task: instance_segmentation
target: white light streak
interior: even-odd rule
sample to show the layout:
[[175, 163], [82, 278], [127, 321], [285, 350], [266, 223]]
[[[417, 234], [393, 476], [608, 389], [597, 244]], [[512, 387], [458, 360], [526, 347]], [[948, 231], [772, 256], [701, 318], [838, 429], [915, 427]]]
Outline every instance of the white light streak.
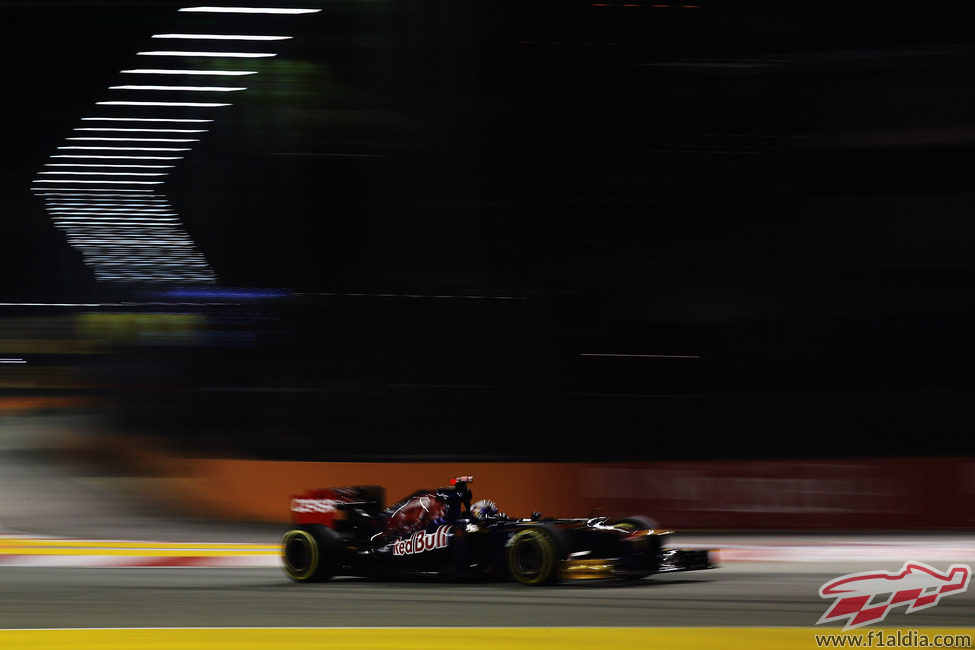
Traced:
[[151, 173], [141, 172], [107, 172], [85, 171], [59, 171], [42, 171], [38, 174], [57, 175], [72, 175], [117, 176], [136, 176], [155, 177], [168, 175], [168, 173], [162, 172], [155, 172]]
[[94, 147], [90, 146], [58, 146], [58, 150], [106, 150], [129, 151], [161, 151], [172, 152], [191, 151], [191, 148], [165, 148], [143, 147], [125, 147], [103, 146]]
[[70, 201], [54, 201], [48, 200], [44, 206], [53, 210], [67, 209], [83, 211], [98, 210], [106, 209], [111, 210], [143, 209], [147, 211], [173, 210], [172, 206], [165, 203], [114, 202], [92, 202]]
[[164, 129], [142, 128], [124, 128], [102, 127], [86, 127], [82, 128], [74, 128], [73, 131], [78, 131], [117, 132], [140, 132], [163, 133], [204, 133], [209, 131], [206, 129]]
[[[119, 194], [120, 192], [141, 193], [151, 193], [150, 197], [141, 196], [137, 198], [153, 198], [165, 196], [156, 194], [154, 189], [133, 189], [113, 188], [98, 192], [96, 188], [38, 188], [46, 191], [37, 195], [40, 196], [70, 196], [74, 197], [81, 196], [90, 196], [94, 197], [113, 196], [129, 197], [131, 195], [125, 194]], [[50, 190], [56, 190], [54, 193]]]
[[163, 102], [141, 101], [104, 101], [95, 103], [98, 105], [153, 106], [188, 107], [218, 107], [229, 106], [232, 104], [226, 103], [203, 103], [181, 102]]
[[81, 219], [91, 217], [119, 217], [126, 216], [139, 217], [145, 219], [155, 219], [155, 217], [175, 217], [179, 215], [175, 213], [155, 213], [133, 212], [86, 212], [64, 211], [52, 211], [48, 214], [56, 215], [59, 219], [63, 218], [67, 219], [71, 214], [73, 219]]
[[134, 74], [154, 74], [177, 75], [199, 75], [228, 76], [240, 76], [257, 74], [257, 71], [239, 71], [217, 70], [168, 69], [146, 69], [140, 68], [136, 69], [122, 70], [121, 73]]
[[183, 156], [137, 156], [115, 155], [82, 155], [60, 154], [55, 154], [50, 156], [52, 158], [88, 159], [123, 159], [146, 160], [182, 160]]
[[83, 117], [81, 121], [112, 121], [135, 122], [163, 122], [186, 123], [206, 123], [213, 122], [213, 119], [170, 118], [147, 118], [125, 117]]
[[255, 41], [275, 41], [292, 39], [294, 37], [288, 36], [253, 35], [205, 34], [170, 33], [166, 34], [158, 34], [152, 35], [152, 38], [167, 39], [209, 40], [232, 40]]
[[[118, 225], [141, 226], [152, 225], [154, 221], [142, 220], [138, 219], [126, 220], [92, 219], [85, 217], [54, 217], [53, 220], [56, 223], [62, 223], [71, 224], [75, 221], [82, 221], [93, 224], [102, 225]], [[178, 220], [174, 218], [159, 218], [157, 222], [172, 222]]]
[[49, 167], [91, 167], [114, 168], [146, 168], [157, 169], [174, 168], [174, 165], [141, 165], [137, 164], [133, 165], [111, 164], [94, 164], [72, 163], [45, 163], [44, 166]]
[[701, 359], [700, 355], [685, 355], [663, 354], [640, 354], [618, 353], [580, 353], [579, 356], [588, 357], [628, 358], [651, 358], [682, 359]]
[[[45, 207], [52, 212], [70, 212], [75, 213], [100, 212], [124, 212], [129, 211], [146, 212], [150, 213], [155, 212], [173, 212], [173, 207], [163, 204], [121, 203], [112, 203], [108, 204], [98, 203], [69, 204], [61, 203], [59, 204], [47, 204]], [[103, 206], [119, 206], [117, 207], [101, 207]]]
[[176, 143], [199, 142], [199, 139], [154, 138], [142, 138], [120, 137], [89, 137], [70, 137], [65, 139], [72, 141], [100, 141], [123, 142], [165, 142]]
[[0, 358], [0, 364], [27, 364], [26, 360], [21, 358]]
[[163, 184], [163, 181], [140, 181], [118, 180], [83, 180], [63, 179], [53, 180], [39, 179], [32, 182], [37, 183], [74, 183], [97, 184], [127, 184], [154, 185]]
[[120, 207], [91, 207], [94, 206], [101, 206], [105, 204], [83, 204], [84, 207], [78, 205], [62, 204], [50, 204], [45, 206], [48, 211], [52, 213], [77, 214], [94, 213], [117, 212], [131, 212], [148, 213], [173, 212], [173, 207], [164, 205], [156, 205], [148, 207], [141, 207], [146, 204], [112, 204]]
[[289, 15], [297, 15], [322, 12], [322, 9], [286, 8], [239, 7], [198, 6], [178, 9], [182, 12], [224, 13], [268, 14]]
[[232, 58], [266, 58], [276, 56], [276, 53], [246, 52], [225, 52], [203, 51], [144, 51], [136, 53], [137, 55], [156, 56], [191, 57]]
[[125, 90], [148, 91], [175, 91], [198, 92], [229, 92], [242, 91], [248, 89], [244, 87], [203, 86], [179, 86], [157, 85], [123, 85], [119, 86], [110, 86], [109, 90]]

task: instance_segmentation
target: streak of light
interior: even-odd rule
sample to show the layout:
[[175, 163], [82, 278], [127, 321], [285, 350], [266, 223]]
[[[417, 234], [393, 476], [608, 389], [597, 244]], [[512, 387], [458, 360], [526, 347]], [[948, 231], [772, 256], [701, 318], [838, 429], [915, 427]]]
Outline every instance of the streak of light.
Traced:
[[288, 15], [297, 15], [322, 12], [322, 9], [288, 8], [236, 7], [199, 6], [178, 9], [182, 12], [223, 13], [271, 14]]
[[121, 70], [121, 73], [132, 74], [155, 74], [178, 75], [203, 75], [226, 76], [239, 76], [257, 74], [257, 71], [239, 71], [217, 70], [172, 69], [162, 69], [138, 68], [136, 69]]
[[[38, 188], [46, 191], [37, 194], [37, 196], [69, 196], [73, 197], [84, 196], [100, 197], [107, 196], [113, 196], [130, 198], [131, 194], [120, 194], [123, 193], [143, 193], [144, 196], [132, 197], [141, 199], [145, 198], [161, 197], [165, 195], [155, 194], [155, 189], [136, 189], [114, 188], [99, 191], [95, 188]], [[149, 193], [148, 197], [144, 193]]]
[[140, 181], [118, 180], [75, 180], [61, 179], [53, 180], [39, 179], [32, 182], [37, 183], [74, 183], [97, 184], [131, 184], [152, 185], [163, 184], [163, 181]]
[[157, 56], [188, 57], [232, 58], [266, 58], [276, 56], [276, 53], [248, 52], [225, 52], [203, 51], [164, 51], [155, 50], [139, 52], [136, 55]]
[[159, 142], [176, 143], [199, 142], [199, 139], [179, 138], [143, 138], [121, 137], [101, 137], [86, 136], [82, 137], [69, 137], [65, 140], [74, 141], [95, 141], [118, 142]]
[[54, 154], [49, 157], [52, 158], [88, 159], [118, 159], [141, 160], [182, 160], [183, 156], [138, 156], [116, 155], [83, 155], [61, 154]]
[[105, 176], [132, 176], [155, 177], [168, 175], [168, 173], [162, 172], [107, 172], [85, 171], [42, 171], [38, 174], [63, 175], [82, 175]]
[[146, 168], [157, 169], [174, 168], [174, 165], [152, 165], [130, 164], [126, 165], [120, 164], [94, 164], [72, 163], [45, 163], [44, 166], [49, 167], [79, 167], [118, 168]]
[[172, 152], [191, 151], [191, 148], [175, 148], [131, 147], [97, 146], [60, 146], [56, 149], [63, 150], [105, 150], [128, 151], [163, 151]]
[[701, 359], [700, 355], [682, 355], [660, 354], [640, 354], [618, 353], [580, 353], [579, 356], [588, 357], [630, 358], [658, 358], [681, 359]]
[[124, 128], [102, 127], [85, 127], [81, 128], [73, 128], [74, 131], [118, 132], [139, 132], [162, 133], [204, 133], [209, 131], [206, 129], [165, 129], [143, 128]]
[[80, 221], [88, 224], [111, 225], [144, 225], [163, 222], [174, 222], [178, 220], [173, 217], [162, 217], [155, 219], [138, 218], [130, 219], [117, 220], [105, 218], [57, 216], [51, 218], [56, 222], [71, 222]]
[[233, 105], [228, 103], [186, 102], [164, 102], [142, 101], [104, 101], [95, 103], [99, 105], [114, 105], [137, 106], [159, 106], [182, 107], [223, 107]]
[[[151, 219], [155, 220], [156, 217], [173, 217], [180, 216], [176, 213], [138, 212], [87, 212], [65, 211], [52, 211], [48, 213], [54, 215], [57, 219], [90, 221], [101, 220], [107, 217], [135, 217], [143, 219]], [[162, 220], [170, 220], [168, 219], [159, 219]]]
[[233, 40], [256, 41], [274, 41], [291, 39], [294, 37], [288, 36], [264, 35], [243, 35], [221, 34], [199, 34], [177, 33], [169, 33], [165, 34], [154, 34], [151, 38], [168, 39], [207, 40]]
[[213, 119], [181, 118], [148, 118], [126, 117], [83, 117], [81, 121], [113, 121], [136, 122], [164, 122], [187, 123], [204, 123], [213, 122]]
[[246, 90], [246, 87], [201, 86], [177, 86], [155, 85], [122, 85], [118, 86], [110, 86], [109, 90], [140, 90], [163, 91], [214, 92], [230, 92]]

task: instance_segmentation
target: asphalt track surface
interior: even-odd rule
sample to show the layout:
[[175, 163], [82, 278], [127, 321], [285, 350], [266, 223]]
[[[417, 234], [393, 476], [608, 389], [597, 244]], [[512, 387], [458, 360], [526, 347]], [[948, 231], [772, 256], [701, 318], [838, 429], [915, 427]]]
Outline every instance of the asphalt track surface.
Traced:
[[[822, 564], [741, 563], [709, 571], [652, 577], [633, 583], [590, 582], [535, 589], [509, 583], [454, 584], [401, 582], [376, 583], [355, 579], [340, 579], [318, 585], [291, 584], [277, 569], [120, 569], [0, 567], [0, 628], [193, 627], [444, 626], [752, 626], [812, 626], [829, 604], [818, 597], [819, 585], [841, 574], [868, 568], [860, 564]], [[937, 607], [910, 614], [894, 609], [887, 618], [886, 626], [970, 626], [975, 619], [975, 594], [969, 592], [942, 599]]]

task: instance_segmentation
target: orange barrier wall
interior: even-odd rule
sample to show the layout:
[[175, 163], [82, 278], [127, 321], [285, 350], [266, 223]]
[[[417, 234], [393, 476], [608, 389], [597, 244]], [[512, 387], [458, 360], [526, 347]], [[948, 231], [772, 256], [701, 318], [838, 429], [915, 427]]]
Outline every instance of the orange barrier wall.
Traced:
[[289, 520], [289, 498], [309, 488], [354, 485], [384, 485], [388, 502], [396, 501], [417, 489], [447, 485], [452, 476], [474, 475], [474, 498], [491, 498], [510, 516], [528, 516], [534, 509], [553, 517], [650, 515], [666, 527], [688, 530], [776, 529], [781, 530], [898, 530], [975, 529], [975, 458], [858, 459], [854, 460], [631, 463], [478, 463], [456, 462], [420, 463], [316, 463], [239, 460], [169, 458], [154, 468], [158, 494], [183, 513], [223, 519], [280, 522]]
[[433, 488], [449, 484], [450, 478], [471, 474], [476, 478], [471, 488], [475, 498], [492, 498], [502, 511], [514, 516], [526, 516], [537, 509], [547, 516], [583, 516], [584, 501], [571, 479], [576, 470], [571, 464], [507, 463], [321, 463], [207, 459], [170, 460], [168, 475], [176, 477], [166, 481], [168, 485], [163, 496], [175, 507], [189, 510], [191, 514], [231, 519], [276, 522], [289, 520], [289, 504], [291, 496], [313, 487], [364, 485], [382, 485], [386, 490], [387, 502], [391, 503], [421, 488]]

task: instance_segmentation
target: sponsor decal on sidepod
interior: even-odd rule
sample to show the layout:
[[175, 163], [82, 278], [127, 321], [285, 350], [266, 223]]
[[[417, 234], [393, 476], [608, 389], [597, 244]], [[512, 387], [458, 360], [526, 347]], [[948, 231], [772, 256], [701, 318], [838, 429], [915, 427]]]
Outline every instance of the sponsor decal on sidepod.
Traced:
[[449, 526], [440, 526], [437, 530], [431, 533], [426, 533], [422, 531], [415, 532], [408, 540], [399, 540], [393, 544], [393, 555], [398, 556], [418, 554], [427, 551], [444, 548], [448, 547], [448, 534]]

